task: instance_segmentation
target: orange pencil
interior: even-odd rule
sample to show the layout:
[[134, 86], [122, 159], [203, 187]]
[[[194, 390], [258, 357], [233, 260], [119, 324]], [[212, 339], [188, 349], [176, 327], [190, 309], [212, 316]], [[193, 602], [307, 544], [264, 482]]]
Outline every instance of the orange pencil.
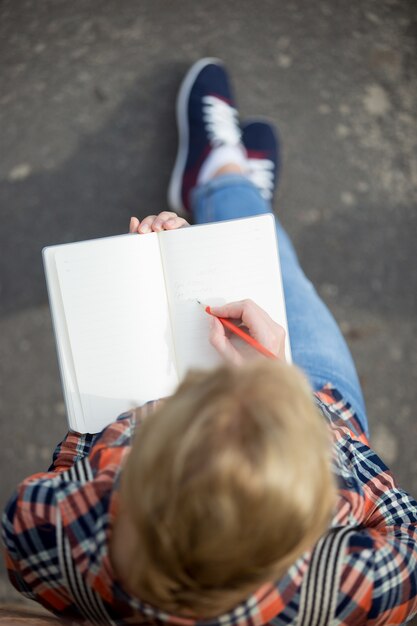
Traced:
[[219, 320], [223, 325], [226, 328], [241, 338], [259, 352], [265, 356], [276, 359], [277, 357], [265, 347], [252, 337], [227, 319], [216, 315], [211, 311], [211, 307], [197, 300], [198, 303], [203, 307], [206, 312]]

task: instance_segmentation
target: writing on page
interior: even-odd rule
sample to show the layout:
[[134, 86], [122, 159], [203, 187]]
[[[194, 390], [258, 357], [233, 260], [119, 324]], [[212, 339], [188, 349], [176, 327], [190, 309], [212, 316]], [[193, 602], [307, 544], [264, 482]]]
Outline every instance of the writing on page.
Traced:
[[167, 232], [161, 233], [161, 251], [164, 269], [179, 371], [183, 372], [191, 367], [211, 366], [219, 362], [219, 357], [208, 341], [209, 329], [209, 318], [197, 303], [197, 298], [209, 306], [249, 298], [255, 301], [270, 314], [273, 319], [287, 328], [274, 224], [268, 215], [254, 218], [208, 224], [203, 227], [196, 226], [173, 233]]

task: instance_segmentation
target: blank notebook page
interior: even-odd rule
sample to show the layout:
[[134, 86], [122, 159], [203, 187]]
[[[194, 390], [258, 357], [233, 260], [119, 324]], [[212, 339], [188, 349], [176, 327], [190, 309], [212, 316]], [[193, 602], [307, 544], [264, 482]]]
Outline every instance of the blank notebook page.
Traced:
[[[161, 245], [179, 374], [183, 376], [190, 367], [206, 367], [220, 362], [219, 356], [209, 343], [209, 315], [196, 303], [197, 299], [207, 304], [214, 305], [250, 298], [266, 310], [273, 319], [288, 329], [277, 248], [274, 218], [273, 214], [185, 228], [174, 232], [164, 232], [160, 234]], [[290, 346], [287, 339], [287, 359], [291, 360]]]
[[152, 399], [170, 395], [178, 382], [165, 287], [157, 234], [141, 235], [124, 235], [59, 247], [55, 256], [73, 359], [87, 432], [95, 432], [116, 418], [118, 414]]

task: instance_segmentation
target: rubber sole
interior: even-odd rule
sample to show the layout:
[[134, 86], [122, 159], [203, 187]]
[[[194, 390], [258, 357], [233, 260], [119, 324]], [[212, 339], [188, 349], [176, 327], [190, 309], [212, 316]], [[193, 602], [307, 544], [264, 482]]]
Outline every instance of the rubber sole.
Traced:
[[176, 104], [176, 114], [178, 133], [178, 150], [174, 166], [168, 187], [167, 198], [169, 206], [174, 212], [185, 215], [189, 215], [189, 212], [183, 205], [181, 194], [182, 181], [188, 153], [189, 132], [189, 128], [187, 116], [189, 95], [196, 78], [203, 68], [209, 64], [224, 65], [220, 59], [213, 57], [207, 57], [200, 60], [193, 64], [185, 76], [181, 84], [178, 94]]

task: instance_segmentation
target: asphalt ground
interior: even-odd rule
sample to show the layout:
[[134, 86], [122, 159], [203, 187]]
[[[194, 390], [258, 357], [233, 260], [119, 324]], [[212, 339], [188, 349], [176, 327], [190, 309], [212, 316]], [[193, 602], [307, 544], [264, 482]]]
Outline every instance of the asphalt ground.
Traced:
[[[181, 78], [191, 63], [203, 56], [222, 57], [231, 73], [242, 118], [264, 115], [278, 125], [282, 144], [283, 162], [275, 208], [297, 247], [304, 269], [336, 317], [353, 352], [366, 399], [373, 446], [391, 468], [400, 485], [417, 497], [417, 321], [416, 205], [417, 159], [416, 4], [407, 0], [322, 1], [192, 2], [81, 0], [2, 0], [0, 7], [0, 251], [0, 436], [2, 441], [0, 499], [1, 507], [21, 478], [47, 467], [53, 449], [67, 429], [42, 267], [41, 248], [46, 245], [126, 232], [131, 213], [141, 217], [166, 208], [166, 190], [176, 151], [174, 100]], [[0, 579], [0, 599], [19, 599], [2, 575]]]

